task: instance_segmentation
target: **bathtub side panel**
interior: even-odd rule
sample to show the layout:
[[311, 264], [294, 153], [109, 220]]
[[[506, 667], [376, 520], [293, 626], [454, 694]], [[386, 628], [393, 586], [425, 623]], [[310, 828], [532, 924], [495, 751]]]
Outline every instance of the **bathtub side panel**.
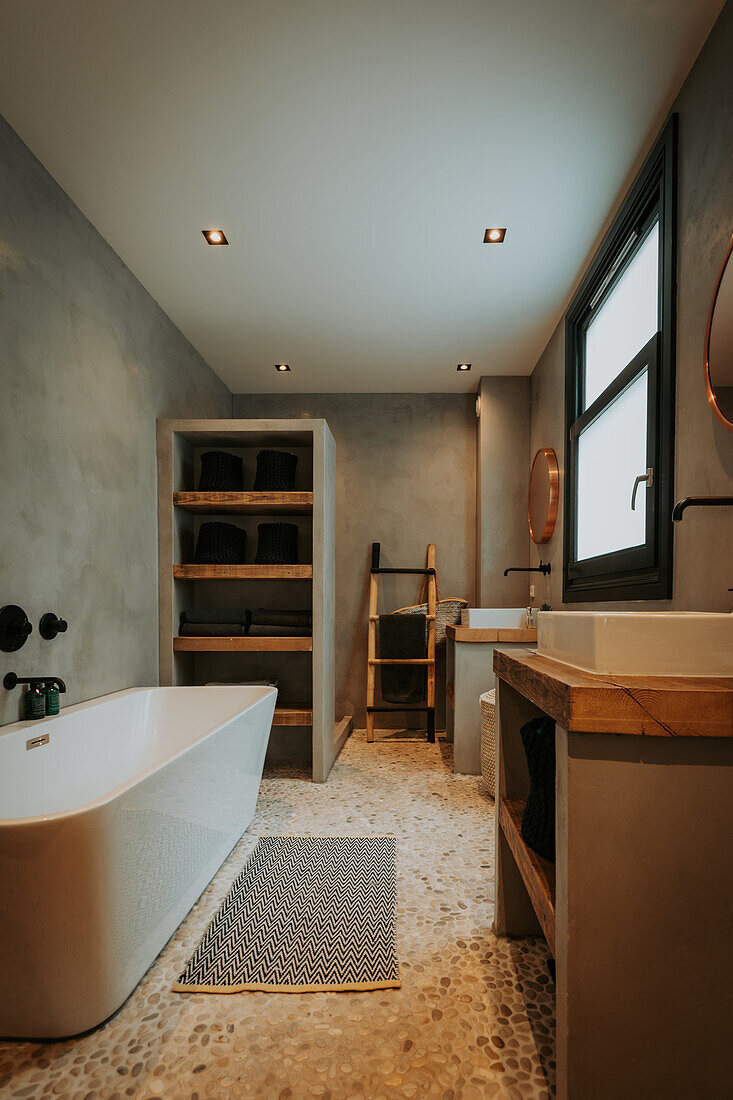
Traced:
[[0, 974], [0, 1036], [50, 1039], [73, 1035], [101, 1023], [122, 1004], [169, 939], [247, 827], [254, 813], [276, 699], [274, 692], [228, 722], [219, 731], [107, 804], [60, 820], [20, 824], [0, 828]]

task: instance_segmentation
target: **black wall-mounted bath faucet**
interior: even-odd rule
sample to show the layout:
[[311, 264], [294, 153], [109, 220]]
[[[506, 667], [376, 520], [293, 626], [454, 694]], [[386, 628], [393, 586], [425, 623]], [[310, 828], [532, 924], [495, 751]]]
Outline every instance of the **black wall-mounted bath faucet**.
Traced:
[[13, 672], [8, 672], [3, 679], [3, 685], [6, 690], [12, 690], [20, 684], [36, 685], [55, 684], [61, 694], [67, 691], [65, 683], [61, 678], [54, 676], [43, 676], [27, 677], [19, 676]]
[[733, 506], [733, 497], [727, 496], [691, 496], [682, 499], [675, 504], [672, 513], [672, 520], [676, 522], [681, 521], [684, 510], [688, 507], [710, 507]]
[[504, 574], [505, 578], [510, 572], [538, 572], [544, 575], [551, 575], [551, 563], [543, 563], [541, 560], [538, 567], [509, 567], [504, 570]]

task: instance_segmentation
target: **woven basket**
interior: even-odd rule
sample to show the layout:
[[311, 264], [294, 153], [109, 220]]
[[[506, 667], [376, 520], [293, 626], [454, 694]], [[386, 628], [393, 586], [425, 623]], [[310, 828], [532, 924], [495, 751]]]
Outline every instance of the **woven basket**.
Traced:
[[212, 451], [201, 454], [201, 469], [199, 485], [199, 491], [224, 492], [228, 491], [237, 492], [243, 490], [243, 458], [221, 451]]
[[298, 536], [299, 530], [296, 524], [284, 523], [263, 523], [258, 525], [258, 544], [255, 562], [259, 564], [298, 564]]
[[206, 522], [201, 524], [196, 544], [194, 559], [197, 564], [242, 564], [245, 560], [246, 532], [240, 528], [232, 524], [221, 522]]
[[[459, 625], [462, 608], [468, 607], [468, 601], [457, 597], [448, 597], [436, 601], [436, 644], [445, 643], [447, 625]], [[393, 614], [428, 614], [427, 602], [399, 609]]]
[[491, 798], [495, 798], [495, 690], [491, 690], [480, 695], [481, 719], [481, 751], [482, 787]]
[[298, 461], [298, 457], [292, 453], [269, 450], [263, 450], [257, 454], [257, 462], [254, 491], [287, 492], [295, 491], [295, 474]]

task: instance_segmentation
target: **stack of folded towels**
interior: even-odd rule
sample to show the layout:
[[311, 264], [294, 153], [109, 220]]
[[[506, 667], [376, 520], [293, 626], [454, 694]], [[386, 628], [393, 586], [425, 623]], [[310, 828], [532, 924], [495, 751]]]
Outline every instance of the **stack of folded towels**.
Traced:
[[247, 609], [220, 609], [182, 612], [180, 624], [180, 635], [185, 636], [212, 637], [237, 637], [241, 636], [262, 637], [285, 637], [308, 636], [312, 635], [312, 616], [310, 611], [292, 611], [261, 609], [251, 612]]
[[312, 635], [312, 616], [310, 611], [289, 611], [264, 609], [260, 608], [251, 613], [251, 624], [248, 631], [249, 636], [266, 637], [284, 636], [284, 637], [307, 636]]
[[213, 637], [236, 637], [246, 635], [250, 624], [250, 612], [246, 609], [214, 609], [216, 610], [186, 611], [181, 614], [180, 634], [184, 636]]

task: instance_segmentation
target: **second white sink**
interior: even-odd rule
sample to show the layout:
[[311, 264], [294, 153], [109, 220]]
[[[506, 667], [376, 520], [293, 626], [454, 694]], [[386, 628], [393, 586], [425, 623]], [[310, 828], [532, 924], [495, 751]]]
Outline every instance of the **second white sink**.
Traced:
[[637, 676], [654, 675], [677, 676], [733, 676], [733, 614], [692, 612], [550, 612], [538, 613], [538, 653], [581, 669], [601, 674]]
[[462, 612], [462, 625], [468, 626], [472, 628], [522, 628], [526, 626], [526, 608], [469, 608]]

